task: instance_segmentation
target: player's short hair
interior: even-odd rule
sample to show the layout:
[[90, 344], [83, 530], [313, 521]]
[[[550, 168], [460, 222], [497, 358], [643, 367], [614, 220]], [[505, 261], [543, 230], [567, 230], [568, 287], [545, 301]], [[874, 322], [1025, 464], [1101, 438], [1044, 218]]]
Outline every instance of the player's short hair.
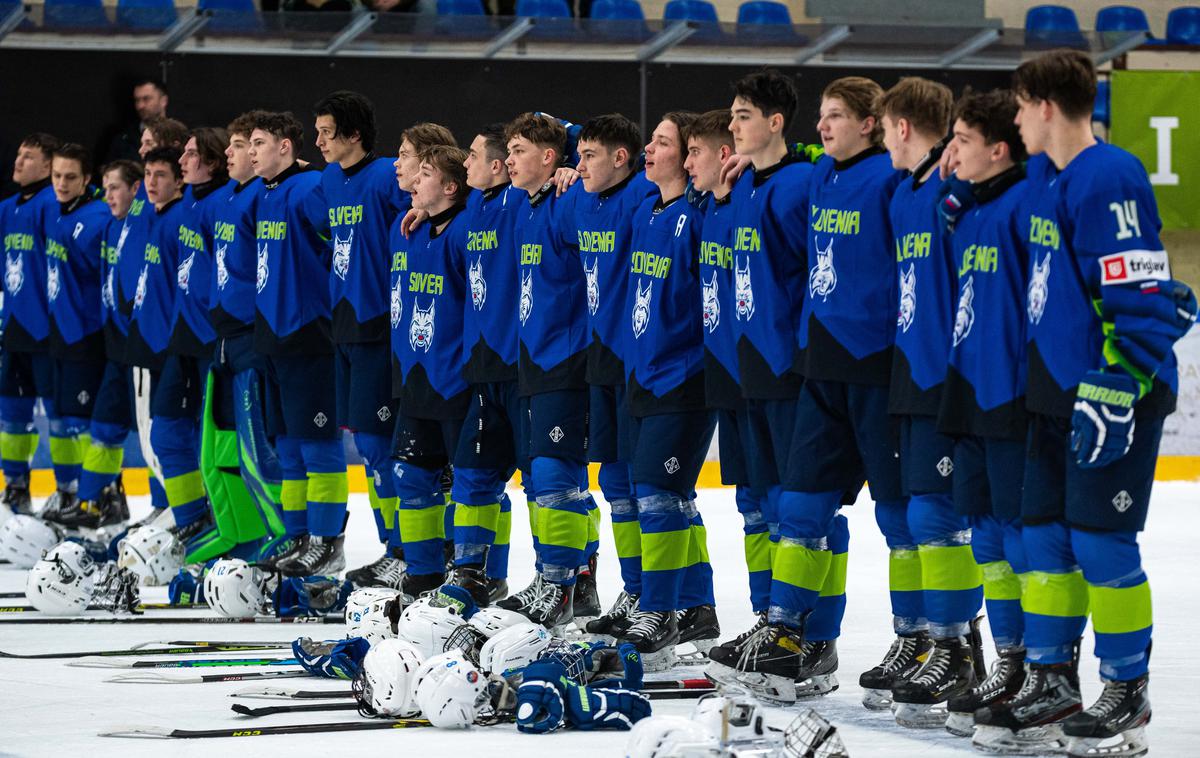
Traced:
[[729, 130], [730, 114], [726, 108], [708, 111], [698, 116], [682, 134], [684, 142], [694, 139], [706, 141], [717, 147], [724, 145], [732, 148], [734, 144], [732, 132]]
[[1033, 101], [1050, 101], [1057, 105], [1067, 119], [1078, 120], [1089, 117], [1093, 111], [1097, 88], [1095, 67], [1090, 57], [1082, 52], [1073, 50], [1054, 50], [1022, 63], [1013, 74], [1013, 89], [1017, 96]]
[[374, 105], [367, 97], [357, 92], [346, 90], [340, 90], [329, 94], [318, 101], [314, 106], [314, 116], [330, 115], [334, 120], [335, 124], [334, 137], [344, 137], [349, 138], [357, 134], [364, 150], [368, 152], [374, 150], [377, 134], [377, 130]]
[[504, 161], [507, 156], [506, 123], [496, 122], [483, 127], [477, 134], [485, 139], [485, 147], [488, 159]]
[[439, 124], [427, 122], [421, 122], [413, 125], [403, 131], [401, 135], [401, 142], [408, 140], [418, 156], [434, 145], [442, 145], [457, 146], [457, 141], [449, 129]]
[[773, 69], [768, 68], [745, 76], [735, 83], [733, 88], [735, 97], [745, 100], [761, 110], [764, 115], [769, 117], [777, 113], [783, 117], [784, 122], [783, 127], [785, 131], [797, 116], [799, 108], [799, 96], [793, 78]]
[[685, 111], [670, 111], [662, 115], [661, 121], [668, 121], [676, 125], [680, 135], [680, 150], [679, 167], [681, 170], [687, 157], [687, 153], [686, 134], [691, 127], [699, 117], [695, 112]]
[[182, 148], [188, 137], [188, 129], [184, 123], [175, 119], [164, 117], [157, 117], [152, 119], [145, 124], [145, 129], [150, 131], [154, 138], [157, 145], [161, 147], [168, 146]]
[[177, 147], [166, 146], [164, 147], [157, 147], [147, 152], [143, 162], [146, 167], [153, 163], [165, 163], [170, 166], [176, 180], [182, 179], [182, 170], [179, 163], [182, 153]]
[[870, 138], [873, 144], [880, 144], [882, 140], [882, 124], [874, 105], [883, 92], [881, 86], [869, 78], [854, 76], [838, 78], [827, 85], [822, 94], [822, 99], [839, 98], [858, 119], [864, 120], [870, 117], [876, 119]]
[[136, 80], [133, 85], [132, 89], [136, 89], [148, 85], [155, 87], [162, 95], [170, 95], [167, 86], [161, 79], [153, 77], [143, 77]]
[[93, 169], [93, 164], [90, 152], [84, 147], [77, 143], [64, 143], [53, 151], [52, 156], [58, 158], [62, 158], [76, 161], [80, 164], [81, 172], [86, 176], [91, 176]]
[[464, 201], [471, 189], [467, 183], [467, 173], [464, 164], [467, 157], [467, 152], [455, 145], [431, 145], [426, 150], [419, 154], [419, 158], [422, 163], [428, 163], [442, 174], [444, 180], [454, 182], [456, 185], [455, 204]]
[[1012, 160], [1019, 162], [1026, 158], [1026, 151], [1018, 128], [1014, 122], [1018, 109], [1014, 94], [1010, 89], [995, 89], [988, 92], [973, 92], [968, 88], [956, 104], [954, 110], [954, 120], [961, 120], [970, 127], [979, 131], [987, 144], [1007, 143]]
[[48, 161], [52, 159], [53, 154], [59, 147], [62, 143], [57, 137], [43, 132], [35, 132], [29, 134], [22, 138], [19, 146], [37, 148], [43, 153], [44, 159]]
[[622, 147], [626, 149], [632, 162], [641, 152], [642, 148], [641, 132], [637, 125], [624, 115], [615, 113], [598, 116], [590, 119], [583, 124], [577, 141], [589, 141], [596, 142], [613, 151]]
[[505, 137], [507, 142], [517, 137], [525, 138], [543, 150], [547, 148], [553, 149], [560, 160], [563, 156], [567, 140], [567, 133], [565, 127], [555, 119], [547, 115], [528, 112], [520, 115], [507, 125]]
[[302, 145], [303, 133], [303, 126], [291, 111], [279, 112], [273, 112], [259, 111], [251, 128], [264, 131], [278, 140], [287, 139], [292, 143], [294, 153], [299, 154]]
[[217, 127], [199, 127], [191, 131], [190, 136], [196, 140], [198, 152], [202, 163], [208, 166], [215, 179], [222, 181], [228, 178], [226, 158], [224, 152], [229, 142], [229, 136], [225, 129]]
[[141, 165], [133, 161], [125, 159], [120, 159], [108, 163], [104, 165], [100, 173], [101, 178], [105, 176], [109, 173], [114, 171], [119, 173], [120, 179], [123, 183], [131, 187], [137, 182], [141, 181], [144, 176], [144, 171]]
[[263, 116], [268, 114], [266, 110], [255, 109], [243, 113], [232, 120], [227, 127], [227, 131], [230, 137], [240, 135], [248, 139], [258, 120]]
[[930, 136], [943, 137], [947, 132], [954, 99], [950, 88], [941, 83], [920, 77], [903, 77], [897, 84], [879, 96], [873, 106], [873, 111], [881, 116], [886, 115], [895, 120], [903, 118], [917, 131]]

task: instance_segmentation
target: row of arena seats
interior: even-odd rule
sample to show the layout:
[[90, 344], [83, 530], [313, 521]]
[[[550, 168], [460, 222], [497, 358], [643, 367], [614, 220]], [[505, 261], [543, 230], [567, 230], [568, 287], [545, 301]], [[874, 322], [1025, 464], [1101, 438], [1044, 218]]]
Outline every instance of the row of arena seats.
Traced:
[[[1149, 44], [1200, 45], [1200, 7], [1191, 6], [1175, 8], [1168, 15], [1164, 37], [1156, 37], [1151, 30], [1146, 13], [1139, 7], [1119, 5], [1100, 8], [1095, 17], [1095, 30], [1101, 33], [1143, 31], [1150, 37]], [[1069, 7], [1058, 5], [1039, 5], [1029, 9], [1026, 14], [1025, 29], [1027, 38], [1060, 44], [1073, 44], [1082, 39], [1081, 27], [1074, 11]]]

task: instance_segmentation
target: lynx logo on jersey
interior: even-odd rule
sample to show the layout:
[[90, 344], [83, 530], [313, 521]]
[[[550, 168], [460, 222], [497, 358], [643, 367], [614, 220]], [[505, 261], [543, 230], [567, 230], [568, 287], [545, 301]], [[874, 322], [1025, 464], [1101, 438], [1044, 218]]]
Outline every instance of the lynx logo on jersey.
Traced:
[[747, 257], [744, 269], [739, 261], [735, 261], [735, 316], [737, 320], [744, 320], [748, 321], [753, 317], [755, 308], [749, 263], [749, 258]]
[[23, 285], [24, 278], [23, 267], [23, 253], [19, 252], [15, 258], [6, 256], [5, 283], [5, 287], [9, 294], [14, 296], [18, 294]]
[[720, 318], [720, 310], [718, 298], [718, 285], [716, 271], [714, 270], [710, 281], [702, 281], [702, 293], [703, 323], [709, 333], [713, 332], [718, 326]]
[[189, 293], [190, 273], [193, 266], [195, 253], [193, 252], [178, 266], [177, 275], [177, 283], [179, 290], [185, 293]]
[[973, 275], [968, 277], [961, 290], [954, 326], [953, 345], [957, 346], [968, 336], [974, 323], [973, 300]]
[[266, 285], [269, 275], [268, 261], [269, 251], [268, 245], [264, 242], [257, 250], [256, 285], [256, 292], [261, 293]]
[[148, 264], [145, 264], [139, 275], [135, 291], [134, 302], [133, 306], [135, 310], [140, 310], [144, 302], [147, 290]]
[[216, 246], [215, 252], [216, 270], [216, 280], [218, 289], [223, 290], [228, 282], [229, 278], [228, 270], [226, 265], [227, 243], [223, 243]]
[[532, 270], [522, 273], [521, 284], [521, 290], [519, 306], [519, 318], [521, 325], [525, 324], [532, 310], [533, 305], [532, 276]]
[[47, 295], [49, 302], [53, 303], [56, 300], [60, 290], [60, 274], [57, 265], [50, 263], [47, 268]]
[[584, 269], [586, 280], [586, 294], [589, 313], [594, 316], [597, 313], [599, 301], [598, 268], [598, 257], [594, 257], [590, 268], [585, 264]]
[[477, 258], [469, 264], [468, 271], [470, 290], [473, 308], [477, 311], [481, 310], [486, 300], [487, 290], [487, 285], [483, 275], [482, 262], [482, 258]]
[[901, 270], [900, 283], [900, 300], [897, 325], [906, 333], [915, 319], [916, 302], [915, 295], [916, 280], [915, 273], [915, 264], [910, 264], [907, 272]]
[[632, 313], [632, 326], [635, 339], [639, 338], [646, 331], [650, 318], [649, 308], [653, 292], [653, 279], [649, 280], [649, 284], [644, 291], [642, 287], [642, 281], [639, 276], [636, 294], [635, 303]]
[[436, 310], [436, 299], [431, 299], [430, 306], [424, 310], [420, 308], [418, 302], [414, 300], [414, 307], [410, 323], [409, 334], [410, 346], [414, 352], [420, 350], [427, 353], [430, 348], [434, 334], [434, 322]]
[[837, 286], [837, 276], [833, 264], [833, 237], [830, 237], [829, 242], [824, 249], [817, 249], [817, 264], [810, 272], [809, 282], [810, 296], [815, 297], [819, 294], [824, 302], [828, 297]]
[[352, 228], [349, 235], [344, 241], [335, 234], [333, 242], [333, 251], [332, 270], [340, 279], [345, 280], [350, 264], [350, 252], [354, 236], [354, 231]]
[[401, 319], [402, 311], [402, 288], [403, 278], [398, 278], [392, 289], [390, 299], [390, 318], [392, 329], [398, 328]]
[[116, 307], [114, 280], [114, 273], [115, 269], [109, 268], [107, 275], [101, 289], [102, 305], [106, 310], [114, 310]]
[[1033, 267], [1027, 291], [1027, 313], [1030, 323], [1037, 325], [1043, 316], [1048, 297], [1048, 280], [1050, 273], [1051, 253], [1047, 252], [1046, 257], [1042, 263], [1038, 264], [1035, 253], [1033, 260]]

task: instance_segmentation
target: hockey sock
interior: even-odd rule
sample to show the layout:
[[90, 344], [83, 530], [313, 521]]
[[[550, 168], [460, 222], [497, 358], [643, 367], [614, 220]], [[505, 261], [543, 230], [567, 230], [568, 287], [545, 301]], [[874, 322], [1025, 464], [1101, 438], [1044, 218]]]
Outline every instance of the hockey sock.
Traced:
[[824, 641], [834, 640], [840, 637], [842, 620], [844, 616], [846, 605], [846, 587], [848, 560], [849, 530], [847, 518], [839, 513], [835, 518], [827, 539], [831, 557], [830, 566], [821, 589], [816, 605], [805, 626], [805, 640]]
[[1141, 564], [1136, 532], [1100, 532], [1071, 529], [1072, 546], [1086, 580], [1096, 641], [1095, 654], [1100, 660], [1100, 673], [1103, 678], [1116, 681], [1129, 681], [1147, 672], [1153, 622], [1150, 586]]
[[31, 460], [38, 444], [38, 434], [33, 422], [35, 398], [5, 396], [0, 398], [0, 459], [5, 479], [8, 484], [19, 486], [28, 486]]
[[197, 422], [191, 418], [158, 416], [152, 420], [150, 436], [151, 444], [163, 473], [163, 484], [169, 505], [177, 525], [184, 526], [194, 522], [204, 515], [208, 503], [203, 480], [199, 467], [198, 435], [199, 431]]
[[300, 449], [306, 474], [307, 526], [310, 535], [322, 537], [335, 537], [342, 533], [346, 522], [348, 483], [344, 447], [340, 438], [333, 440], [300, 440]]
[[443, 547], [445, 539], [445, 500], [440, 488], [441, 469], [424, 468], [410, 463], [398, 463], [399, 475], [394, 481], [398, 498], [397, 525], [401, 535], [408, 573], [416, 575], [442, 574], [445, 570]]
[[252, 368], [233, 375], [232, 394], [233, 398], [241, 398], [242, 402], [231, 401], [238, 444], [238, 463], [243, 480], [269, 532], [276, 537], [286, 534], [283, 514], [281, 489], [283, 477], [279, 455], [266, 435], [260, 373]]
[[642, 546], [642, 588], [640, 609], [653, 611], [681, 610], [680, 596], [691, 553], [691, 515], [694, 511], [694, 504], [690, 509], [679, 495], [650, 485], [637, 484], [635, 489], [638, 505], [638, 514]]
[[558, 584], [573, 584], [578, 568], [586, 562], [584, 558], [590, 523], [588, 513], [589, 495], [578, 487], [584, 466], [557, 458], [537, 457], [532, 460], [533, 473], [537, 488], [537, 528], [542, 576], [548, 581]]
[[487, 555], [485, 573], [489, 578], [504, 579], [508, 577], [509, 556], [512, 514], [512, 503], [507, 493], [501, 493], [499, 500], [500, 510], [498, 516], [495, 540]]
[[1022, 583], [1015, 568], [1008, 559], [1008, 551], [1005, 536], [1005, 527], [996, 517], [989, 515], [972, 517], [972, 554], [982, 573], [984, 597], [989, 625], [997, 649], [1012, 649], [1023, 645], [1023, 616], [1021, 608]]
[[922, 571], [918, 546], [908, 527], [907, 516], [907, 500], [877, 502], [875, 510], [876, 520], [890, 550], [889, 559], [889, 586], [893, 616], [893, 626], [897, 634], [910, 633], [925, 629], [927, 625], [923, 605]]
[[281, 491], [281, 501], [285, 530], [287, 537], [296, 537], [307, 533], [308, 526], [307, 515], [308, 498], [307, 494], [308, 480], [299, 439], [280, 435], [275, 442], [282, 474]]
[[[751, 607], [755, 614], [766, 610], [770, 599], [771, 567], [771, 552], [770, 531], [762, 509], [765, 498], [761, 493], [746, 485], [738, 485], [736, 489], [735, 500], [739, 513], [743, 516], [743, 540], [744, 554], [749, 577]], [[614, 532], [616, 529], [616, 511], [614, 507]], [[620, 546], [618, 542], [618, 555], [620, 555]]]
[[355, 446], [363, 460], [365, 473], [368, 484], [368, 495], [377, 530], [379, 541], [389, 545], [393, 532], [396, 504], [395, 486], [391, 470], [391, 441], [387, 436], [355, 432], [354, 437]]
[[954, 503], [948, 494], [915, 494], [910, 497], [907, 512], [909, 529], [919, 547], [924, 611], [929, 623], [929, 634], [936, 639], [964, 636], [969, 633], [969, 625], [978, 613], [982, 602], [982, 576], [971, 550], [971, 531], [966, 519], [955, 511]]
[[456, 565], [477, 566], [483, 563], [491, 547], [495, 544], [500, 526], [501, 508], [500, 498], [503, 494], [504, 485], [500, 472], [486, 469], [456, 468], [452, 496], [455, 503], [453, 529]]
[[1078, 566], [1071, 544], [1070, 529], [1063, 522], [1050, 522], [1034, 525], [1025, 525], [1022, 530], [1022, 537], [1029, 566], [1028, 578], [1022, 598], [1022, 606], [1025, 613], [1025, 632], [1027, 661], [1046, 664], [1063, 663], [1071, 660], [1075, 641], [1083, 635], [1089, 608], [1088, 586]]
[[684, 512], [689, 515], [688, 542], [686, 561], [678, 602], [678, 609], [685, 609], [703, 605], [715, 605], [713, 582], [713, 572], [707, 547], [707, 536], [706, 529], [693, 497], [684, 501]]
[[80, 499], [86, 501], [96, 501], [105, 487], [112, 483], [121, 472], [124, 450], [124, 442], [130, 430], [126, 426], [97, 421], [93, 421], [90, 426], [91, 436], [90, 444], [84, 454], [78, 493]]
[[65, 417], [56, 415], [49, 418], [49, 438], [51, 459], [56, 481], [56, 485], [59, 490], [70, 492], [77, 491], [85, 451], [90, 442], [90, 438], [87, 432], [89, 419], [80, 417]]
[[806, 615], [814, 609], [832, 562], [832, 553], [829, 548], [828, 539], [842, 495], [840, 491], [817, 493], [806, 493], [783, 491], [779, 498], [779, 538], [772, 566], [771, 600], [768, 611], [768, 619], [773, 623], [781, 623], [792, 628], [801, 628]]
[[627, 464], [619, 462], [601, 464], [598, 476], [598, 481], [602, 493], [609, 506], [615, 547], [625, 593], [641, 594], [641, 540], [636, 501], [634, 497]]

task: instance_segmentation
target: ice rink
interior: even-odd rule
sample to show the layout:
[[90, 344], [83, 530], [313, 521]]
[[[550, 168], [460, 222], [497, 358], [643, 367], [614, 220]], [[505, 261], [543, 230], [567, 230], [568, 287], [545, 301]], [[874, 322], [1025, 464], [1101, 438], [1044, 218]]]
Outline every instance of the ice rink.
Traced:
[[[121, 671], [67, 667], [62, 660], [0, 660], [0, 756], [213, 755], [229, 749], [239, 755], [340, 756], [352, 751], [354, 755], [491, 757], [546, 756], [623, 756], [627, 732], [519, 734], [509, 725], [453, 732], [432, 729], [173, 741], [98, 738], [97, 733], [117, 726], [142, 725], [197, 729], [358, 720], [354, 711], [280, 715], [249, 720], [231, 713], [229, 695], [254, 683], [127, 684], [102, 681]], [[1143, 545], [1144, 564], [1154, 590], [1156, 629], [1151, 684], [1154, 715], [1148, 734], [1154, 756], [1200, 756], [1200, 721], [1193, 707], [1200, 696], [1200, 655], [1195, 632], [1200, 622], [1200, 595], [1196, 583], [1197, 527], [1200, 522], [1200, 483], [1158, 484]], [[851, 525], [847, 612], [839, 645], [841, 689], [823, 699], [808, 702], [838, 727], [851, 756], [954, 756], [974, 754], [967, 741], [938, 730], [914, 731], [898, 727], [886, 713], [871, 713], [861, 707], [858, 674], [880, 660], [891, 639], [886, 570], [886, 550], [865, 492], [858, 505], [846, 509]], [[124, 647], [155, 640], [290, 640], [299, 635], [340, 637], [338, 626], [254, 624], [55, 625], [0, 625], [0, 651], [23, 653]], [[699, 498], [716, 575], [717, 608], [726, 639], [752, 624], [742, 552], [742, 530], [731, 490], [705, 490]], [[379, 550], [365, 495], [352, 496], [346, 552], [348, 566], [355, 567], [377, 557]], [[523, 588], [532, 573], [531, 549], [520, 493], [515, 491], [510, 586]], [[620, 589], [609, 526], [601, 532], [600, 590], [606, 607]], [[1095, 699], [1099, 689], [1089, 627], [1081, 670], [1085, 704]], [[275, 685], [345, 691], [349, 683], [312, 679], [284, 679]], [[25, 572], [0, 565], [0, 591], [24, 590]], [[655, 702], [655, 712], [688, 715], [693, 701]], [[769, 709], [769, 723], [783, 728], [800, 709]], [[145, 602], [165, 601], [165, 588], [143, 590]], [[136, 519], [148, 505], [144, 498], [132, 504]], [[672, 674], [698, 675], [697, 667]], [[283, 704], [260, 700], [255, 705]], [[991, 661], [991, 642], [984, 643]], [[179, 611], [192, 617], [201, 611]]]

